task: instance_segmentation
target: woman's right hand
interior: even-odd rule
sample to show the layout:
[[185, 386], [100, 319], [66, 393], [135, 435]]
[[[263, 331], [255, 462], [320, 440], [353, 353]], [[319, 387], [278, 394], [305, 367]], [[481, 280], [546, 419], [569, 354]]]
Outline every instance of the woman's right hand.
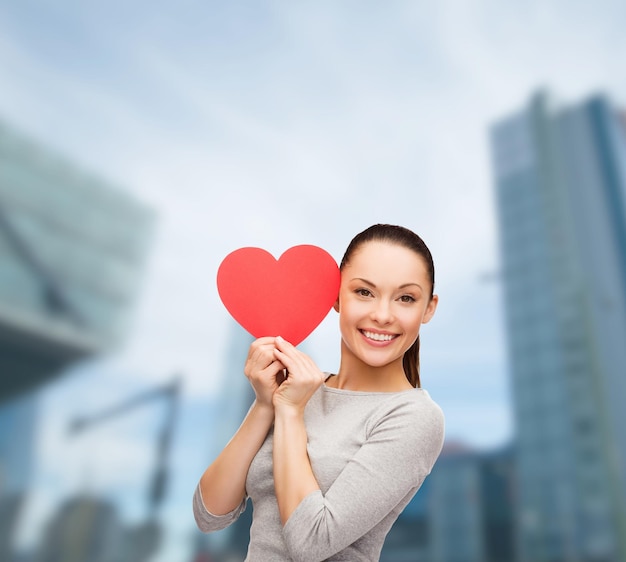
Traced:
[[250, 382], [256, 395], [257, 404], [269, 407], [273, 409], [273, 394], [283, 380], [283, 375], [284, 365], [276, 359], [274, 351], [275, 347], [275, 337], [261, 337], [251, 344], [244, 368], [244, 373]]

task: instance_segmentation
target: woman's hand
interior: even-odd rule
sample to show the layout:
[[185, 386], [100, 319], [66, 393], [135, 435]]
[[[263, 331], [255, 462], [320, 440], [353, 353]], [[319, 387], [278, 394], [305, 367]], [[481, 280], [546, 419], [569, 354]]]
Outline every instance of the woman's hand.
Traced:
[[288, 376], [276, 389], [273, 396], [273, 405], [276, 410], [287, 410], [302, 413], [308, 401], [322, 383], [324, 379], [324, 374], [309, 356], [297, 349], [281, 337], [275, 338], [274, 358], [281, 364], [288, 370]]
[[263, 337], [256, 340], [251, 344], [246, 362], [244, 368], [244, 373], [250, 382], [256, 395], [256, 400], [259, 405], [273, 408], [273, 395], [283, 380], [283, 370], [286, 368], [275, 355], [275, 337]]

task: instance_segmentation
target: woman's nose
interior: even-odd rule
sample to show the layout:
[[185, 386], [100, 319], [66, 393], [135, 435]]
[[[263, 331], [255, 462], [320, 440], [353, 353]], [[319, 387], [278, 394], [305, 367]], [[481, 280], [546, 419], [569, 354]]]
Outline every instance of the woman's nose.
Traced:
[[372, 319], [376, 321], [381, 324], [386, 324], [392, 321], [393, 315], [390, 303], [384, 299], [380, 299], [376, 301], [371, 314]]

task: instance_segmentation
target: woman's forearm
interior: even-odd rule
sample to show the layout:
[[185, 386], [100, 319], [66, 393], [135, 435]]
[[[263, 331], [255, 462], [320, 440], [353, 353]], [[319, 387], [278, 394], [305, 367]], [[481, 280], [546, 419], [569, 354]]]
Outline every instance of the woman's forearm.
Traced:
[[246, 494], [245, 484], [250, 464], [263, 443], [272, 424], [274, 417], [273, 408], [255, 403], [235, 434], [216, 459], [206, 470], [200, 480], [200, 487], [204, 504], [207, 510], [214, 515], [223, 515], [233, 510], [241, 503]]
[[273, 466], [275, 489], [282, 524], [284, 525], [292, 513], [304, 498], [312, 492], [319, 489], [319, 485], [313, 473], [307, 451], [307, 436], [302, 413], [297, 412], [277, 410], [274, 425]]

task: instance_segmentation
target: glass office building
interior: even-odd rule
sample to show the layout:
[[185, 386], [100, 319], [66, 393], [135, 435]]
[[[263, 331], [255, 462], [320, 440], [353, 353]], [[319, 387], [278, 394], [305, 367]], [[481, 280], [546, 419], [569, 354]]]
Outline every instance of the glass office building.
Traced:
[[37, 421], [37, 399], [34, 391], [57, 376], [73, 362], [112, 349], [123, 341], [128, 329], [130, 314], [141, 284], [145, 260], [151, 241], [155, 216], [151, 210], [125, 192], [83, 170], [0, 121], [0, 559], [9, 560], [14, 533], [33, 469], [33, 450]]
[[0, 374], [0, 402], [43, 383], [72, 361], [110, 348], [120, 342], [126, 332], [130, 308], [140, 284], [145, 258], [152, 235], [153, 213], [127, 193], [80, 169], [48, 149], [39, 145], [0, 122]]
[[607, 98], [600, 95], [568, 107], [558, 106], [544, 93], [537, 93], [523, 110], [494, 124], [490, 133], [500, 237], [502, 278], [517, 438], [518, 509], [516, 530], [519, 562], [575, 561], [618, 562], [626, 559], [626, 410], [621, 403], [626, 394], [626, 223], [626, 132], [623, 119]]
[[446, 443], [436, 464], [427, 480], [430, 487], [429, 518], [430, 550], [428, 558], [429, 562], [514, 562], [513, 526], [514, 501], [513, 488], [514, 476], [513, 448], [509, 446], [488, 452], [474, 450], [457, 443]]

